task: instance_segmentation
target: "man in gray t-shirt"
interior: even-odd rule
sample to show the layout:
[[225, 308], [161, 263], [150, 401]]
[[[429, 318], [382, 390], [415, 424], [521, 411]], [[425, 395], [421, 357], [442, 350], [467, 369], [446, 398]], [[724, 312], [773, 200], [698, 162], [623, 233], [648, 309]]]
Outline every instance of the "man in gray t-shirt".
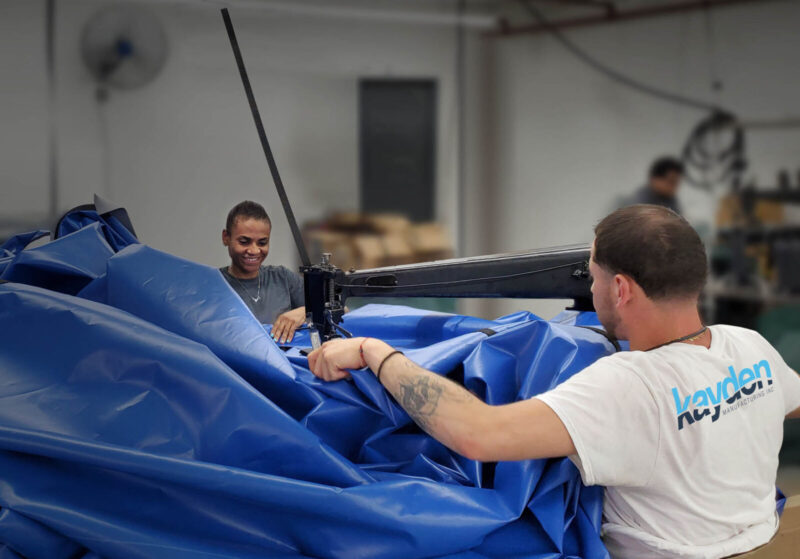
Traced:
[[622, 198], [617, 203], [618, 207], [641, 204], [659, 205], [670, 209], [680, 215], [682, 212], [677, 195], [684, 172], [684, 164], [679, 160], [669, 156], [656, 159], [650, 166], [647, 183], [632, 194]]
[[271, 334], [274, 339], [283, 343], [292, 340], [295, 330], [305, 322], [304, 294], [303, 279], [283, 266], [261, 266], [268, 255], [271, 229], [271, 222], [264, 208], [255, 202], [245, 201], [237, 205], [229, 212], [222, 236], [223, 245], [227, 247], [231, 262], [229, 266], [220, 269], [223, 276], [261, 323], [273, 323]]

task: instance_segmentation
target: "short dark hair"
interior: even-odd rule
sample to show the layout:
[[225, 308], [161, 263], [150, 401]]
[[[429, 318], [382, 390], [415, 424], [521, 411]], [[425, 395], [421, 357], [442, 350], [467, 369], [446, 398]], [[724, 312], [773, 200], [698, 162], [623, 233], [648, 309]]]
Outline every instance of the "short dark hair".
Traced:
[[271, 226], [271, 220], [263, 206], [253, 201], [246, 200], [236, 205], [229, 211], [226, 222], [226, 232], [230, 233], [237, 219], [241, 217], [246, 219], [250, 218], [265, 221]]
[[684, 165], [680, 160], [670, 156], [657, 158], [650, 166], [648, 177], [651, 178], [662, 178], [671, 172], [676, 172], [682, 175], [684, 174]]
[[708, 264], [704, 246], [698, 234], [685, 219], [670, 209], [661, 206], [640, 204], [619, 209], [606, 216], [595, 228], [594, 262], [613, 274], [624, 274], [635, 280], [649, 298], [656, 300], [690, 298], [698, 297], [706, 281]]

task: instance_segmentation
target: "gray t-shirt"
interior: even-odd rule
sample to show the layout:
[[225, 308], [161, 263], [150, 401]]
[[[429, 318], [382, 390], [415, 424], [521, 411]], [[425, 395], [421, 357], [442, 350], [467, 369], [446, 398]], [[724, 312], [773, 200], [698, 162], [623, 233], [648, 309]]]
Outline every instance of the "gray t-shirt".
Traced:
[[646, 204], [659, 205], [670, 209], [680, 215], [682, 214], [682, 209], [676, 197], [669, 197], [659, 194], [652, 190], [648, 185], [644, 185], [632, 194], [621, 198], [617, 203], [617, 207], [624, 207], [637, 204]]
[[223, 276], [262, 324], [272, 324], [277, 317], [287, 311], [304, 305], [304, 284], [301, 276], [282, 266], [275, 266], [267, 265], [260, 268], [259, 277], [248, 279], [239, 279], [229, 274], [227, 266], [219, 269]]

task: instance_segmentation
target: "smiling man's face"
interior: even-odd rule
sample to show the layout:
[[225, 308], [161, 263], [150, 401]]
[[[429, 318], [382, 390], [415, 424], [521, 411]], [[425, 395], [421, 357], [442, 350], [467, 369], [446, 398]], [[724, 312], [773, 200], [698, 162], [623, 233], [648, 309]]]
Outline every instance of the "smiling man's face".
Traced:
[[246, 279], [257, 277], [260, 266], [268, 256], [271, 227], [267, 221], [250, 218], [240, 218], [235, 220], [230, 232], [224, 229], [222, 235], [223, 243], [228, 249], [231, 260], [229, 273], [235, 277]]

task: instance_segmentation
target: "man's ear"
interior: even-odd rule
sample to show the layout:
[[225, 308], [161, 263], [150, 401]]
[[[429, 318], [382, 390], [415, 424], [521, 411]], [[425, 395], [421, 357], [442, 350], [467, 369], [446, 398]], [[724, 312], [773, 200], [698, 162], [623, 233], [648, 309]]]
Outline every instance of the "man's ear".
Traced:
[[222, 229], [222, 239], [223, 245], [227, 247], [229, 244], [230, 237], [226, 229]]
[[616, 306], [621, 306], [627, 304], [631, 299], [633, 292], [633, 286], [632, 284], [633, 280], [628, 276], [621, 274], [616, 274], [614, 277], [614, 284], [616, 299]]

